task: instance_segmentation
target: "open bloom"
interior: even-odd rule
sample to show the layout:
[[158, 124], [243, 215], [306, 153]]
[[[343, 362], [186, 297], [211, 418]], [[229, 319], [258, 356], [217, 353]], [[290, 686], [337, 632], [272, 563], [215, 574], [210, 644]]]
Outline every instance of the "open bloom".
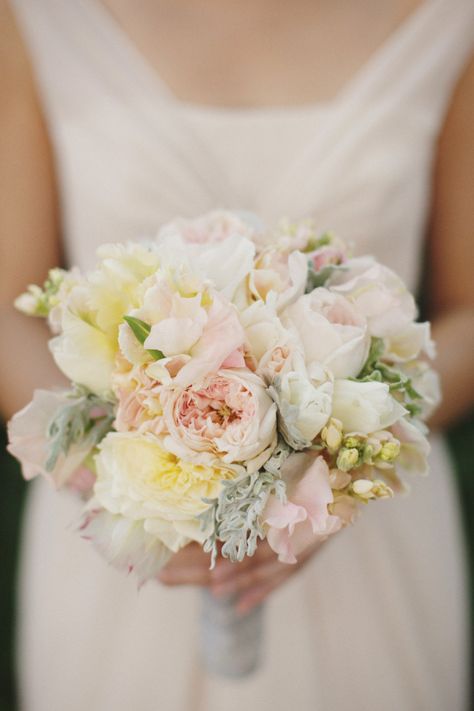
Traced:
[[329, 469], [324, 459], [311, 453], [297, 453], [292, 455], [283, 463], [282, 476], [287, 485], [287, 503], [282, 503], [275, 496], [271, 496], [264, 511], [264, 522], [268, 526], [267, 537], [269, 545], [278, 555], [280, 562], [296, 563], [298, 555], [312, 544], [323, 540], [341, 528], [341, 521], [337, 516], [329, 514], [328, 507], [334, 501], [329, 481]]
[[226, 463], [244, 463], [249, 471], [255, 471], [267, 460], [276, 444], [276, 406], [268, 395], [264, 384], [258, 376], [247, 369], [222, 370], [215, 374], [210, 374], [200, 382], [183, 388], [175, 387], [163, 390], [164, 416], [169, 435], [165, 440], [166, 447], [181, 457], [195, 461], [212, 461], [216, 456]]
[[74, 476], [92, 449], [91, 443], [85, 438], [81, 443], [71, 445], [66, 455], [60, 454], [52, 471], [48, 471], [47, 462], [51, 452], [51, 443], [47, 436], [49, 426], [57, 414], [62, 408], [70, 403], [68, 396], [69, 391], [53, 390], [36, 390], [32, 402], [16, 414], [8, 424], [8, 432], [9, 440], [8, 451], [20, 461], [25, 479], [30, 479], [39, 474], [43, 475], [58, 488], [71, 482]]
[[297, 334], [303, 346], [307, 365], [317, 363], [330, 369], [336, 378], [357, 376], [361, 370], [368, 353], [370, 341], [365, 317], [359, 313], [347, 299], [324, 288], [320, 287], [300, 298], [286, 310], [282, 317], [283, 324]]
[[327, 286], [334, 292], [344, 295], [353, 302], [358, 312], [365, 316], [367, 320], [370, 334], [377, 337], [396, 337], [403, 332], [416, 317], [417, 313], [414, 299], [400, 278], [390, 269], [378, 263], [371, 257], [361, 257], [348, 260], [345, 264], [344, 268], [333, 273], [327, 282]]
[[204, 499], [218, 497], [223, 479], [233, 478], [235, 472], [229, 468], [205, 465], [181, 461], [176, 455], [164, 449], [154, 435], [142, 435], [135, 433], [109, 433], [101, 443], [96, 459], [97, 480], [94, 489], [94, 502], [111, 514], [120, 515], [132, 521], [142, 521], [145, 531], [152, 534], [171, 550], [176, 551], [191, 540], [201, 541], [206, 537], [197, 518], [207, 507]]
[[[176, 374], [176, 382], [184, 387], [211, 372], [215, 372], [230, 359], [233, 366], [244, 364], [242, 350], [245, 340], [245, 335], [234, 306], [225, 299], [216, 291], [187, 280], [177, 283], [171, 283], [161, 275], [150, 281], [144, 295], [142, 306], [130, 314], [151, 325], [151, 330], [144, 343], [143, 353], [148, 349], [160, 351], [167, 358], [180, 357], [182, 366]], [[124, 324], [121, 328], [120, 339], [122, 353], [133, 362], [140, 363], [142, 359], [136, 349], [136, 340], [128, 325]]]

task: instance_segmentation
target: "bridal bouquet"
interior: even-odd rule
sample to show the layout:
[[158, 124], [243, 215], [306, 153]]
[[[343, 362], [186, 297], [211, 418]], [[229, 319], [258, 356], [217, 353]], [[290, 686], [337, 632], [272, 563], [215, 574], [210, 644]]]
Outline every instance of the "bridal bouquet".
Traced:
[[424, 358], [435, 354], [428, 323], [417, 323], [415, 301], [397, 275], [370, 256], [352, 258], [346, 245], [330, 233], [319, 233], [312, 222], [285, 223], [270, 231], [252, 216], [217, 211], [194, 220], [179, 219], [164, 226], [151, 242], [104, 245], [99, 248], [97, 268], [86, 275], [77, 270], [53, 269], [43, 287], [31, 286], [16, 302], [21, 311], [46, 318], [53, 333], [49, 346], [56, 364], [72, 383], [70, 390], [36, 391], [32, 402], [9, 422], [9, 450], [21, 461], [26, 479], [41, 472], [58, 488], [68, 487], [80, 493], [84, 501], [80, 530], [114, 566], [136, 574], [141, 583], [153, 577], [173, 553], [192, 541], [198, 541], [214, 562], [218, 554], [237, 562], [254, 553], [260, 540], [266, 539], [281, 561], [292, 564], [306, 547], [352, 523], [364, 503], [390, 497], [403, 488], [402, 470], [426, 471], [428, 445], [423, 421], [437, 402], [437, 379]]

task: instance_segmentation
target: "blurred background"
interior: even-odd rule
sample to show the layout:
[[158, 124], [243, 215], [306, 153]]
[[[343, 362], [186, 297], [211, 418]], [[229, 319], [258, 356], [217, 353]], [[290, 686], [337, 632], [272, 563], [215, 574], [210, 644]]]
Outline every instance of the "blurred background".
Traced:
[[[17, 711], [14, 657], [16, 580], [21, 529], [22, 512], [28, 485], [23, 481], [17, 463], [6, 451], [6, 431], [2, 426], [0, 436], [0, 551], [1, 569], [0, 602], [0, 711]], [[474, 627], [474, 518], [472, 514], [474, 510], [474, 413], [461, 422], [448, 433], [448, 441], [455, 462], [459, 497], [463, 514], [465, 537], [470, 576], [471, 634], [471, 660], [473, 647]], [[474, 696], [471, 689], [471, 709], [474, 709]]]

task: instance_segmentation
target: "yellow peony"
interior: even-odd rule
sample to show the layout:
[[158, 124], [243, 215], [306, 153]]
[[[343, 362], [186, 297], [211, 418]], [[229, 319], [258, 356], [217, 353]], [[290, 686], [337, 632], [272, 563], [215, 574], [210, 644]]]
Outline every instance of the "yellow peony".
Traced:
[[205, 535], [197, 518], [208, 506], [202, 499], [218, 497], [222, 480], [234, 478], [236, 472], [229, 468], [191, 464], [182, 460], [162, 448], [157, 438], [151, 435], [140, 435], [136, 433], [109, 433], [100, 446], [100, 451], [96, 458], [97, 478], [94, 490], [96, 502], [112, 514], [119, 514], [129, 519], [143, 521], [145, 531], [153, 534], [171, 550], [176, 551], [191, 540], [202, 542]]

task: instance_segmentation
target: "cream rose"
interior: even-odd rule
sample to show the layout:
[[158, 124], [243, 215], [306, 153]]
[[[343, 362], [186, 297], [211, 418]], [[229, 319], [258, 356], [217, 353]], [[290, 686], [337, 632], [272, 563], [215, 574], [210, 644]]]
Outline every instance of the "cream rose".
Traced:
[[313, 363], [317, 363], [327, 368], [338, 378], [358, 376], [367, 357], [370, 341], [365, 317], [359, 314], [354, 307], [347, 299], [324, 288], [320, 287], [302, 297], [288, 308], [282, 316], [282, 323], [298, 335], [304, 349], [305, 359], [308, 367]]

